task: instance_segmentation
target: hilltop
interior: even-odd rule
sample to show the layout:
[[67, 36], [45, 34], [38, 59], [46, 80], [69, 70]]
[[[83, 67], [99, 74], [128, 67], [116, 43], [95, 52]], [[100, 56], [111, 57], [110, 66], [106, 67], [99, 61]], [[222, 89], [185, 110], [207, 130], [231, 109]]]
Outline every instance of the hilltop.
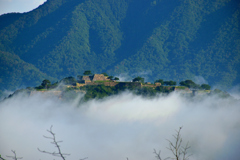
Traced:
[[212, 91], [210, 85], [206, 84], [199, 85], [194, 82], [190, 80], [181, 81], [179, 85], [174, 81], [164, 81], [161, 79], [155, 80], [155, 83], [144, 82], [144, 78], [140, 77], [135, 77], [131, 82], [120, 81], [118, 77], [109, 76], [105, 73], [101, 74], [91, 74], [91, 71], [85, 71], [85, 73], [89, 73], [90, 75], [78, 75], [76, 80], [74, 77], [66, 77], [59, 81], [52, 84], [49, 80], [46, 79], [42, 81], [41, 85], [34, 87], [27, 87], [26, 89], [16, 90], [13, 94], [9, 95], [9, 98], [19, 94], [24, 93], [30, 96], [37, 93], [43, 93], [47, 96], [54, 96], [64, 100], [72, 100], [76, 98], [79, 94], [83, 95], [81, 102], [85, 102], [92, 99], [101, 99], [105, 97], [119, 94], [126, 91], [136, 95], [140, 95], [144, 97], [149, 98], [157, 96], [158, 94], [167, 95], [170, 93], [175, 91], [180, 93], [185, 96], [190, 97], [199, 96], [197, 95], [205, 96], [215, 94], [222, 97], [229, 97], [229, 94], [220, 90], [216, 89]]
[[161, 77], [164, 79], [171, 79], [179, 83], [186, 79], [192, 79], [196, 76], [201, 76], [211, 85], [217, 84], [226, 87], [240, 83], [240, 29], [239, 25], [240, 19], [240, 2], [236, 0], [203, 0], [199, 1], [193, 0], [112, 0], [49, 0], [31, 12], [21, 14], [19, 13], [11, 13], [0, 16], [0, 91], [5, 89], [12, 90], [25, 86], [34, 86], [39, 84], [39, 79], [48, 79], [52, 81], [71, 75], [75, 76], [79, 73], [89, 69], [97, 73], [107, 72], [112, 75], [118, 75], [122, 73], [126, 73], [130, 75], [134, 73], [143, 76], [142, 73], [147, 73], [146, 75], [150, 81], [154, 81], [154, 78]]

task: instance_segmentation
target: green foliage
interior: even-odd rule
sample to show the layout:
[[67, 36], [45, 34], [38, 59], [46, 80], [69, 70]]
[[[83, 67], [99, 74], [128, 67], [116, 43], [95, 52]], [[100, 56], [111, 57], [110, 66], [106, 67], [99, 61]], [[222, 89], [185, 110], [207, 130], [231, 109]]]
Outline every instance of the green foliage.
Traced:
[[[119, 94], [120, 92], [129, 91], [136, 95], [139, 95], [148, 98], [154, 97], [158, 94], [168, 94], [176, 89], [180, 89], [185, 90], [187, 87], [194, 88], [194, 87], [203, 91], [202, 89], [208, 89], [211, 87], [206, 84], [201, 85], [201, 87], [190, 80], [186, 80], [179, 83], [183, 86], [172, 86], [177, 84], [173, 81], [164, 81], [166, 85], [172, 85], [170, 86], [158, 86], [150, 84], [148, 85], [143, 85], [140, 81], [144, 78], [138, 77], [135, 78], [135, 82], [114, 82], [109, 80], [103, 81], [95, 81], [90, 85], [85, 85], [81, 87], [76, 86], [77, 81], [74, 77], [70, 76], [69, 77], [63, 78], [60, 82], [69, 86], [62, 85], [58, 87], [59, 81], [52, 84], [49, 80], [45, 79], [42, 82], [40, 86], [33, 88], [28, 86], [26, 89], [18, 90], [12, 95], [8, 96], [11, 97], [19, 93], [25, 93], [29, 94], [35, 89], [38, 91], [48, 91], [49, 89], [58, 88], [58, 90], [63, 92], [62, 95], [63, 100], [72, 100], [76, 98], [80, 94], [84, 93], [84, 97], [81, 100], [81, 102], [85, 102], [92, 99], [101, 99], [108, 96]], [[228, 97], [228, 94], [219, 90], [215, 89], [211, 94], [216, 94], [222, 97]], [[107, 82], [111, 82], [114, 86], [106, 86], [110, 83], [104, 84]], [[117, 76], [113, 79], [117, 80]], [[207, 90], [206, 94], [210, 93]]]
[[164, 84], [164, 83], [163, 79], [159, 79], [155, 81], [155, 83], [159, 83]]
[[14, 90], [17, 88], [24, 86], [35, 86], [40, 84], [42, 79], [56, 80], [56, 79], [49, 76], [42, 72], [33, 65], [26, 62], [20, 59], [19, 56], [6, 52], [0, 52], [0, 90], [6, 90], [6, 89], [10, 90]]
[[163, 94], [168, 94], [174, 91], [174, 87], [159, 86], [155, 88], [151, 87], [141, 87], [141, 84], [138, 82], [121, 82], [116, 85], [117, 86], [113, 86], [97, 85], [87, 85], [79, 88], [81, 89], [79, 90], [86, 91], [86, 94], [85, 94], [83, 99], [82, 100], [83, 102], [87, 101], [91, 99], [101, 99], [105, 97], [118, 94], [124, 91], [130, 91], [134, 94], [136, 95], [140, 95], [144, 97], [153, 97], [160, 93]]
[[1, 64], [0, 73], [0, 90], [4, 89], [12, 89], [24, 85], [34, 85], [39, 84], [41, 79], [48, 79], [52, 81], [70, 75], [76, 75], [84, 72], [86, 68], [97, 73], [107, 72], [112, 75], [123, 73], [138, 73], [148, 71], [153, 71], [147, 75], [150, 82], [156, 77], [161, 77], [164, 79], [171, 79], [178, 82], [187, 79], [193, 79], [194, 76], [202, 76], [211, 84], [216, 83], [228, 87], [234, 84], [240, 83], [240, 31], [239, 27], [240, 11], [239, 7], [240, 2], [235, 0], [218, 1], [204, 0], [200, 1], [192, 0], [156, 0], [152, 1], [136, 0], [124, 0], [120, 1], [102, 0], [103, 1], [95, 0], [88, 1], [76, 0], [50, 0], [38, 8], [26, 14], [9, 14], [0, 16], [0, 47], [1, 55], [0, 60]]
[[115, 94], [116, 92], [117, 91], [113, 90], [113, 87], [106, 86], [102, 85], [98, 85], [96, 86], [88, 86], [80, 87], [81, 90], [85, 90], [87, 91], [85, 95], [84, 96], [83, 101], [86, 101], [90, 99], [100, 99], [105, 97], [108, 96]]
[[188, 88], [185, 86], [178, 86], [174, 87], [177, 89], [184, 90]]
[[226, 92], [224, 92], [218, 89], [214, 89], [211, 93], [211, 95], [216, 95], [222, 98], [229, 98], [230, 96], [230, 94]]
[[144, 87], [142, 88], [138, 88], [135, 92], [136, 95], [141, 95], [145, 97], [151, 97], [156, 96], [157, 90], [153, 89], [155, 88], [148, 87]]
[[41, 86], [42, 86], [47, 89], [49, 85], [50, 87], [51, 83], [49, 80], [46, 79], [42, 81]]
[[50, 89], [54, 89], [54, 88], [58, 87], [59, 83], [60, 82], [56, 82], [54, 83], [49, 86]]
[[204, 84], [200, 85], [195, 83], [191, 80], [184, 80], [186, 81], [181, 81], [180, 84], [181, 86], [185, 86], [189, 88], [197, 89], [210, 90], [211, 88], [211, 86], [207, 84]]
[[70, 76], [70, 77], [63, 78], [60, 82], [62, 82], [67, 85], [76, 85], [77, 81], [74, 77]]
[[155, 90], [159, 93], [170, 93], [175, 90], [174, 89], [173, 87], [159, 86], [158, 87], [157, 86]]
[[139, 82], [120, 82], [122, 83], [117, 83], [119, 84], [115, 86], [116, 90], [121, 91], [130, 90], [131, 91], [135, 90], [139, 88], [141, 88], [141, 83]]
[[104, 72], [105, 73], [101, 73], [105, 76], [108, 76], [108, 74]]
[[200, 87], [201, 86], [195, 83], [191, 80], [184, 80], [186, 81], [181, 81], [179, 84], [182, 86], [187, 86], [185, 87], [192, 88], [199, 89]]
[[[56, 82], [52, 84], [51, 83], [49, 80], [45, 79], [46, 80], [43, 80], [40, 86], [33, 88], [27, 87], [28, 90], [37, 89], [35, 90], [41, 91], [45, 91], [49, 89], [53, 89], [57, 87], [58, 87], [59, 83], [57, 82]], [[31, 89], [28, 89], [29, 88]]]
[[113, 76], [109, 76], [108, 79], [113, 80]]
[[83, 74], [86, 75], [91, 75], [92, 74], [90, 70], [85, 71]]
[[169, 81], [164, 81], [163, 84], [166, 85], [171, 86], [175, 86], [176, 84], [176, 82], [171, 80]]
[[131, 81], [135, 82], [139, 82], [144, 83], [144, 78], [143, 78], [139, 76], [135, 78]]
[[211, 86], [207, 84], [203, 84], [202, 83], [201, 88], [205, 90], [210, 90], [211, 88]]
[[117, 77], [115, 77], [114, 80], [117, 81], [120, 79]]

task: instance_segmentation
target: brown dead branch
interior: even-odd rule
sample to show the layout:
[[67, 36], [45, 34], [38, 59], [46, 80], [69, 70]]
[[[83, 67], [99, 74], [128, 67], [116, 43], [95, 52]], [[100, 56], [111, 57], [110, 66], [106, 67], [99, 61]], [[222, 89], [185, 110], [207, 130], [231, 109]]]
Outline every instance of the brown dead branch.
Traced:
[[154, 152], [155, 156], [158, 160], [162, 160], [160, 155], [161, 151], [159, 149], [158, 153], [155, 148], [153, 154]]
[[[24, 157], [17, 157], [16, 152], [14, 150], [10, 150], [13, 152], [14, 156], [5, 156], [11, 158], [15, 160], [22, 159]], [[4, 160], [3, 157], [2, 159]]]
[[[167, 160], [165, 159], [179, 160], [188, 160], [191, 155], [188, 155], [188, 152], [187, 152], [190, 147], [188, 142], [184, 148], [182, 145], [182, 140], [180, 132], [181, 132], [182, 127], [180, 127], [179, 130], [176, 130], [176, 134], [174, 135], [173, 136], [175, 140], [174, 142], [171, 141], [167, 139], [167, 140], [169, 143], [169, 147], [166, 148], [168, 149], [172, 152], [173, 156], [172, 158], [170, 157], [164, 159]], [[157, 152], [156, 152], [155, 148], [153, 153], [157, 156], [155, 156], [158, 160], [162, 160], [160, 155], [161, 151]]]
[[54, 144], [58, 151], [57, 152], [53, 151], [55, 152], [50, 152], [42, 150], [41, 150], [38, 148], [39, 151], [43, 153], [49, 154], [57, 157], [60, 157], [64, 160], [65, 160], [65, 156], [69, 156], [71, 154], [62, 153], [59, 143], [63, 142], [61, 141], [57, 141], [55, 135], [56, 134], [52, 131], [52, 127], [51, 125], [50, 130], [46, 130], [51, 134], [52, 137], [42, 136], [45, 138], [50, 139], [52, 140], [51, 144]]

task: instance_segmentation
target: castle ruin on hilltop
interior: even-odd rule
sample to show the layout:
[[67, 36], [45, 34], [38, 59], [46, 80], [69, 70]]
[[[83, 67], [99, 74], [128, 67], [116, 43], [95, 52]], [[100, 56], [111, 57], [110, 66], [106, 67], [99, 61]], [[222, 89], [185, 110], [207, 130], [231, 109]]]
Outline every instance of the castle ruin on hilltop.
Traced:
[[151, 84], [150, 82], [143, 84], [140, 82], [117, 82], [114, 80], [109, 79], [109, 76], [104, 76], [104, 74], [92, 74], [94, 75], [89, 75], [79, 76], [78, 79], [78, 84], [77, 82], [76, 86], [79, 87], [87, 85], [97, 85], [114, 86], [118, 85], [120, 86], [131, 87], [135, 86], [136, 87], [150, 87], [154, 88], [158, 86], [161, 86], [161, 83], [156, 82], [155, 84]]
[[109, 81], [108, 76], [104, 76], [103, 74], [96, 74], [92, 75], [84, 76], [79, 77], [79, 82], [81, 83], [85, 83], [85, 84], [97, 81], [108, 81], [108, 79]]

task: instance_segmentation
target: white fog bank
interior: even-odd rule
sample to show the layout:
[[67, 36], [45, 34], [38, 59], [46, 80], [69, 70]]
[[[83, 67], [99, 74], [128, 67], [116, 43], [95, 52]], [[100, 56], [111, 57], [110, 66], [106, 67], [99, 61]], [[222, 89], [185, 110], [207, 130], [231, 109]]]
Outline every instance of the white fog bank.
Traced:
[[24, 160], [43, 159], [61, 159], [47, 154], [40, 153], [37, 148], [51, 152], [56, 151], [56, 148], [51, 144], [49, 139], [45, 139], [43, 135], [50, 136], [47, 130], [52, 124], [57, 140], [64, 140], [60, 145], [63, 152], [72, 154], [65, 159], [80, 159], [86, 157], [90, 160], [123, 160], [127, 157], [131, 160], [152, 160], [156, 159], [152, 149], [161, 150], [162, 158], [172, 156], [166, 147], [168, 147], [168, 143], [165, 139], [174, 140], [172, 136], [179, 127], [184, 126], [181, 133], [183, 140], [183, 145], [189, 142], [191, 147], [188, 153], [192, 154], [190, 160], [240, 160], [240, 100], [222, 99], [214, 97], [209, 97], [202, 100], [191, 100], [181, 97], [177, 92], [165, 97], [159, 96], [153, 99], [147, 99], [127, 93], [121, 95], [109, 97], [103, 100], [93, 100], [80, 106], [76, 101], [70, 102], [63, 102], [56, 98], [48, 98], [39, 94], [29, 97], [20, 96], [12, 98], [0, 103], [0, 153], [5, 159], [7, 155], [12, 155], [11, 150], [15, 150], [18, 157], [23, 157]]

